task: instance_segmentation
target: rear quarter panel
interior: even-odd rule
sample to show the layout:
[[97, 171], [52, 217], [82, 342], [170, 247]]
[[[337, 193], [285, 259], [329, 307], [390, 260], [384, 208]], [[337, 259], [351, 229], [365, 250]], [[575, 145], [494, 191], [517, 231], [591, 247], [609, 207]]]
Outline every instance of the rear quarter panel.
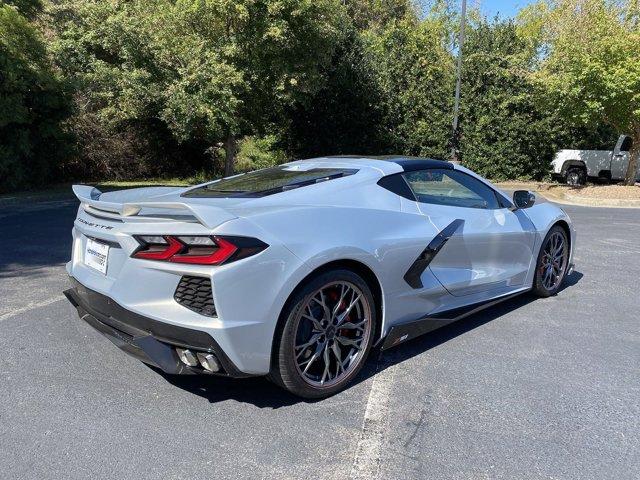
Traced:
[[[389, 321], [398, 322], [412, 320], [439, 306], [438, 300], [449, 293], [435, 280], [431, 283], [427, 282], [423, 290], [410, 289], [403, 277], [407, 270], [429, 242], [445, 225], [432, 225], [415, 209], [411, 211], [402, 211], [403, 201], [397, 196], [374, 184], [367, 187], [372, 198], [377, 197], [378, 208], [350, 206], [298, 206], [262, 212], [252, 215], [250, 220], [261, 228], [279, 237], [279, 241], [304, 263], [308, 273], [331, 262], [341, 260], [353, 260], [361, 263], [370, 269], [378, 280], [382, 293], [383, 313], [381, 321], [381, 330], [384, 334], [389, 326]], [[285, 286], [289, 294], [294, 291], [298, 283], [292, 282]]]

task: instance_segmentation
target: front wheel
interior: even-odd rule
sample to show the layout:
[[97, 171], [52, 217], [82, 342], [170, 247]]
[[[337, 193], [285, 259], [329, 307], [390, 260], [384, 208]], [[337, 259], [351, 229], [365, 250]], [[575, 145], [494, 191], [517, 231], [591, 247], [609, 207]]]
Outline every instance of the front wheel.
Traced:
[[348, 385], [362, 368], [372, 345], [377, 318], [375, 304], [369, 287], [361, 277], [353, 272], [339, 269], [323, 273], [314, 278], [297, 291], [282, 312], [283, 323], [277, 334], [275, 356], [270, 377], [278, 384], [296, 395], [310, 399], [327, 397], [339, 391]]
[[568, 238], [566, 232], [562, 227], [555, 225], [549, 231], [544, 239], [538, 256], [533, 286], [533, 292], [537, 295], [543, 297], [548, 297], [557, 293], [566, 275], [569, 258], [569, 249]]

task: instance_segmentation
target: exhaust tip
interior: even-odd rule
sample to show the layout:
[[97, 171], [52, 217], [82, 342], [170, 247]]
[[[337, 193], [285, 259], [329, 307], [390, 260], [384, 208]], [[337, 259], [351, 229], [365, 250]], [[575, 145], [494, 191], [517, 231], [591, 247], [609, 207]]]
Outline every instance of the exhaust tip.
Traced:
[[219, 372], [221, 368], [218, 360], [214, 354], [208, 353], [201, 353], [197, 353], [197, 357], [202, 367], [206, 370], [210, 372]]
[[199, 362], [197, 357], [193, 352], [187, 349], [176, 348], [176, 351], [179, 357], [181, 362], [188, 366], [198, 366]]

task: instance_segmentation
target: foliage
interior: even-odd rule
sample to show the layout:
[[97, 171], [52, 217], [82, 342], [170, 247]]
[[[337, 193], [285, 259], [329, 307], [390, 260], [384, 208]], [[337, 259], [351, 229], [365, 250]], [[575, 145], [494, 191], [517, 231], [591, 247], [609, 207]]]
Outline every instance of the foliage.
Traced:
[[621, 2], [606, 0], [557, 0], [549, 4], [548, 8], [542, 10], [543, 20], [538, 22], [540, 43], [546, 53], [539, 76], [551, 94], [555, 95], [567, 117], [575, 122], [587, 125], [608, 124], [621, 133], [630, 134], [635, 140], [626, 180], [626, 184], [633, 184], [640, 150], [640, 48], [640, 5], [635, 1]]
[[345, 0], [345, 4], [349, 15], [355, 28], [362, 31], [378, 28], [383, 28], [394, 21], [412, 17], [416, 18], [418, 13], [417, 4], [410, 0]]
[[518, 36], [516, 27], [513, 22], [507, 21], [489, 23], [484, 20], [468, 29], [468, 37], [464, 50], [461, 119], [462, 130], [461, 145], [464, 165], [486, 176], [497, 180], [534, 178], [539, 179], [548, 173], [559, 133], [554, 113], [544, 100], [545, 92], [536, 85], [530, 75], [531, 51], [527, 43]]
[[287, 154], [277, 146], [277, 138], [273, 135], [269, 135], [262, 137], [248, 136], [242, 139], [239, 143], [238, 155], [237, 159], [236, 170], [240, 172], [244, 172], [271, 167], [286, 162], [288, 158]]
[[68, 140], [62, 130], [61, 123], [69, 113], [68, 101], [62, 83], [52, 71], [41, 35], [36, 28], [20, 11], [29, 16], [35, 15], [36, 2], [21, 1], [15, 6], [0, 3], [0, 191], [34, 186], [51, 180], [51, 174], [55, 172], [60, 159], [65, 153]]
[[385, 97], [376, 75], [374, 59], [356, 31], [352, 30], [338, 48], [330, 65], [323, 72], [326, 79], [321, 89], [306, 102], [296, 102], [286, 113], [286, 128], [282, 134], [283, 142], [294, 157], [303, 158], [326, 155], [347, 154], [375, 154], [385, 150], [384, 105], [380, 100]]
[[55, 48], [60, 67], [74, 79], [87, 99], [86, 111], [93, 112], [108, 125], [118, 129], [129, 123], [148, 124], [158, 119], [178, 143], [198, 142], [210, 149], [223, 142], [232, 163], [236, 137], [264, 132], [284, 106], [316, 91], [320, 80], [320, 70], [331, 58], [342, 32], [343, 10], [338, 0], [190, 0], [116, 1], [64, 0], [53, 12], [59, 37]]
[[421, 21], [411, 16], [393, 22], [379, 30], [367, 32], [366, 39], [374, 57], [373, 63], [376, 67], [376, 73], [382, 94], [377, 98], [385, 112], [384, 127], [388, 133], [391, 149], [397, 153], [427, 156], [446, 159], [451, 127], [452, 95], [454, 83], [453, 59], [445, 43], [446, 34], [445, 25], [439, 18], [429, 18]]
[[41, 11], [43, 6], [41, 0], [5, 0], [2, 3], [13, 6], [22, 16], [29, 20], [33, 20]]
[[[341, 154], [402, 154], [449, 158], [459, 18], [457, 2], [445, 0], [0, 0], [0, 189], [16, 189], [51, 179], [142, 178], [146, 176], [213, 176], [236, 169], [242, 171], [274, 165], [291, 158]], [[640, 13], [636, 0], [543, 0], [522, 10], [517, 20], [485, 19], [476, 9], [469, 11], [462, 80], [460, 148], [464, 164], [494, 179], [543, 178], [556, 148], [611, 148], [618, 133], [632, 133], [640, 149]]]

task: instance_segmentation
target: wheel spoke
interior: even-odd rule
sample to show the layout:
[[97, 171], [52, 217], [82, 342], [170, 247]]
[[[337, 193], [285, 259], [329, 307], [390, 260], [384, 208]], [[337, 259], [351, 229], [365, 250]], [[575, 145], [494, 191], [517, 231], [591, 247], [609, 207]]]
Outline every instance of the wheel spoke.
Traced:
[[341, 354], [340, 349], [337, 343], [338, 342], [334, 342], [331, 347], [332, 350], [337, 361], [336, 364], [336, 377], [342, 372], [344, 372], [344, 367]]
[[[353, 308], [361, 298], [361, 295], [358, 294], [356, 298], [354, 299], [352, 295], [352, 300], [350, 304], [340, 316], [337, 323], [337, 327], [341, 327], [342, 322], [345, 320]], [[355, 296], [355, 291], [354, 294]]]
[[367, 323], [367, 319], [363, 319], [361, 322], [357, 323], [347, 322], [339, 325], [339, 329], [349, 329], [364, 330], [364, 325]]
[[360, 345], [360, 339], [352, 339], [347, 337], [341, 336], [336, 336], [336, 340], [342, 344], [346, 346], [351, 346], [359, 350], [361, 348]]
[[346, 293], [351, 289], [344, 284], [342, 284], [341, 287], [341, 292], [340, 297], [333, 309], [331, 317], [331, 321], [333, 321], [337, 315], [340, 308], [344, 300]]
[[315, 330], [320, 331], [322, 330], [322, 326], [321, 326], [320, 322], [311, 315], [306, 314], [302, 313], [301, 317], [311, 321], [313, 325]]
[[312, 299], [313, 300], [319, 305], [323, 308], [324, 316], [323, 315], [323, 320], [330, 320], [331, 316], [330, 311], [327, 305], [326, 304], [324, 294], [324, 290], [320, 290], [319, 294], [320, 296], [320, 300], [314, 296]]
[[316, 343], [317, 343], [320, 338], [321, 334], [317, 333], [312, 336], [309, 341], [306, 342], [300, 345], [295, 346], [294, 348], [297, 349], [301, 349], [301, 352], [298, 353], [297, 358], [304, 352], [306, 348]]
[[329, 351], [328, 346], [325, 346], [323, 354], [323, 360], [325, 364], [325, 366], [320, 382], [322, 386], [325, 382], [325, 378], [327, 378], [327, 380], [331, 380], [330, 373], [330, 362]]
[[564, 245], [563, 242], [560, 242], [557, 247], [553, 250], [553, 257], [556, 258], [562, 254], [564, 249]]
[[301, 367], [305, 365], [306, 363], [306, 366], [303, 372], [304, 373], [306, 374], [310, 367], [317, 358], [319, 358], [323, 348], [324, 348], [325, 344], [319, 342], [315, 352], [314, 353], [308, 360], [298, 365]]

